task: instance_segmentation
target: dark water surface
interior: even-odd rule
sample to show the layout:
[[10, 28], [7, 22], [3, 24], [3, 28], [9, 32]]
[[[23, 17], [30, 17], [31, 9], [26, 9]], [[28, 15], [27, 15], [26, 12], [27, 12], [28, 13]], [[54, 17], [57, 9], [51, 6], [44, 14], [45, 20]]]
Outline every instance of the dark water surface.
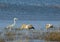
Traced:
[[10, 0], [0, 0], [0, 19], [3, 20], [9, 20], [14, 18], [15, 17], [19, 18], [21, 20], [40, 20], [41, 21], [42, 20], [49, 21], [53, 20], [54, 21], [60, 20], [60, 0], [12, 0], [14, 1]]

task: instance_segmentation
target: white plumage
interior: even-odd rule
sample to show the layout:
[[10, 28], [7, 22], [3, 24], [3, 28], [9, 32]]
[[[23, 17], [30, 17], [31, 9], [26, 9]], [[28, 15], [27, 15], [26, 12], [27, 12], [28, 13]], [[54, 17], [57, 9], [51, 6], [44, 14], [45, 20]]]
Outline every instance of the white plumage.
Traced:
[[16, 22], [17, 18], [14, 18], [14, 23], [6, 27], [6, 28], [11, 30], [16, 24]]

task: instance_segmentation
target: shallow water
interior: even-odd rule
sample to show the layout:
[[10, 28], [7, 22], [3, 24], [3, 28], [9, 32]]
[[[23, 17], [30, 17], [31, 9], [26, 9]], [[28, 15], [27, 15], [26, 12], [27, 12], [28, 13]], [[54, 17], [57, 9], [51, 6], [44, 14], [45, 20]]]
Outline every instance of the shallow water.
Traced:
[[[60, 25], [60, 21], [41, 21], [35, 20], [37, 21], [32, 21], [26, 20], [28, 21], [24, 20], [26, 21], [22, 20], [17, 20], [16, 23], [17, 24], [13, 27], [18, 28], [20, 28], [22, 24], [32, 24], [35, 28], [36, 29], [40, 30], [43, 29], [41, 30], [45, 29], [45, 25], [51, 23], [49, 24], [53, 24], [55, 27], [59, 27]], [[13, 20], [0, 20], [0, 29], [2, 29], [6, 27], [11, 24], [13, 24]]]

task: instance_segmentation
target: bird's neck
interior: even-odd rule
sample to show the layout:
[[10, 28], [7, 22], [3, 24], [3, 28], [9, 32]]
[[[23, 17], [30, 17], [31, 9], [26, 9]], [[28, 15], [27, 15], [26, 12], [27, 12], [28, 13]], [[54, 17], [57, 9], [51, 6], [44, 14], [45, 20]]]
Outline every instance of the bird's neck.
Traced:
[[14, 24], [15, 26], [16, 22], [14, 19]]

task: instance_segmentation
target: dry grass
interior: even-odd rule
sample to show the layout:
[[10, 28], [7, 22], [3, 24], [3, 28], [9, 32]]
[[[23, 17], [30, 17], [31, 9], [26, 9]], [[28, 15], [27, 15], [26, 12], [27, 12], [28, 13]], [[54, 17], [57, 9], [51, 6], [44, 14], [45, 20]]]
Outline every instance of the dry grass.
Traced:
[[45, 40], [56, 41], [60, 41], [60, 32], [50, 32], [48, 36], [47, 34], [45, 37]]
[[5, 34], [7, 39], [10, 40], [14, 40], [16, 34], [11, 32], [8, 32]]
[[5, 42], [5, 40], [1, 38], [0, 37], [0, 42]]

